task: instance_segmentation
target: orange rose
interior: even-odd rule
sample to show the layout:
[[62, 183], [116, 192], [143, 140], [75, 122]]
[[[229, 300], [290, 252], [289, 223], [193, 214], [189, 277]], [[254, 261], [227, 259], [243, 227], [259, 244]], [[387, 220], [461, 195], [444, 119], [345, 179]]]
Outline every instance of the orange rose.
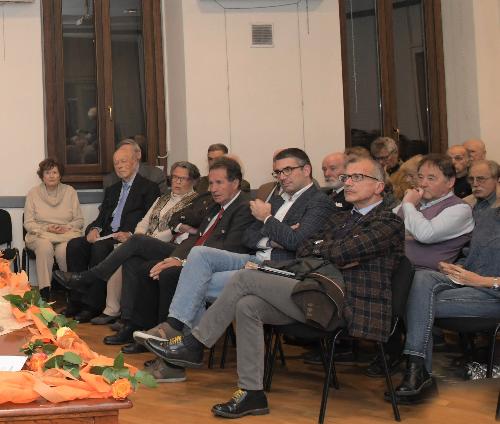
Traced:
[[132, 389], [131, 384], [129, 380], [125, 378], [122, 378], [117, 380], [113, 383], [111, 387], [112, 391], [112, 395], [114, 399], [120, 400], [124, 400], [132, 391]]
[[26, 366], [28, 370], [37, 372], [42, 370], [45, 363], [48, 357], [44, 352], [38, 352], [33, 354], [29, 360], [27, 361]]

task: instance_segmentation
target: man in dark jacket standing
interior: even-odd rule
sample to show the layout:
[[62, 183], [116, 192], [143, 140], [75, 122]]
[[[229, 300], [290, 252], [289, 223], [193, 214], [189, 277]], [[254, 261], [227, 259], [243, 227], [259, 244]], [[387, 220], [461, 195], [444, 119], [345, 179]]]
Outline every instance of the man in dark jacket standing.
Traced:
[[[339, 177], [344, 182], [346, 200], [353, 204], [353, 210], [333, 214], [321, 233], [302, 243], [298, 250], [299, 256], [314, 256], [328, 260], [342, 270], [346, 291], [343, 315], [351, 335], [384, 342], [389, 337], [391, 317], [391, 275], [402, 257], [404, 249], [404, 226], [402, 220], [389, 210], [382, 197], [384, 186], [384, 172], [381, 166], [371, 159], [357, 159], [347, 165], [345, 174]], [[216, 405], [211, 409], [215, 415], [232, 418], [269, 413], [267, 401], [262, 385], [264, 366], [264, 324], [281, 325], [297, 321], [306, 323], [306, 315], [291, 298], [298, 281], [294, 279], [255, 271], [245, 270], [236, 274], [213, 305], [207, 311], [190, 335], [163, 342], [150, 339], [145, 343], [148, 349], [170, 363], [181, 366], [196, 367], [202, 364], [204, 346], [212, 346], [230, 323], [236, 318], [238, 384], [239, 388], [228, 402]], [[313, 313], [318, 305], [310, 304]]]

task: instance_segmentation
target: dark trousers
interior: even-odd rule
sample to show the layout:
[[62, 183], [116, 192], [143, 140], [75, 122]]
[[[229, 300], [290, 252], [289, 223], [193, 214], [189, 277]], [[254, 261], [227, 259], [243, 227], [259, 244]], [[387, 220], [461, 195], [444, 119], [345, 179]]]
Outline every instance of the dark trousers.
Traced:
[[170, 305], [174, 296], [182, 267], [171, 267], [161, 272], [159, 280], [154, 280], [149, 277], [149, 270], [157, 263], [154, 261], [149, 261], [137, 266], [136, 271], [137, 282], [140, 287], [140, 295], [136, 298], [131, 318], [131, 322], [139, 328], [149, 329], [166, 320], [168, 316]]
[[94, 267], [102, 261], [113, 251], [116, 241], [112, 238], [96, 242], [92, 244], [87, 241], [86, 237], [79, 237], [70, 240], [67, 245], [66, 253], [67, 267], [69, 272], [81, 272], [86, 270], [90, 267]]

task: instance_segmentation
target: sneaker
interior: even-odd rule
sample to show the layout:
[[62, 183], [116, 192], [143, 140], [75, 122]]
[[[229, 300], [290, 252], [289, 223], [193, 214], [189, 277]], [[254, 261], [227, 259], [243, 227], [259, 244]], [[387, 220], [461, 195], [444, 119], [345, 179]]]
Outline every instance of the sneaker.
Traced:
[[181, 382], [186, 380], [186, 374], [184, 368], [168, 366], [162, 359], [158, 358], [149, 365], [150, 366], [145, 367], [144, 371], [148, 372], [155, 378], [158, 383], [168, 383]]
[[136, 331], [133, 333], [133, 337], [136, 342], [144, 346], [145, 340], [151, 339], [161, 341], [166, 341], [171, 338], [182, 335], [183, 333], [174, 329], [166, 322], [161, 322], [161, 323], [147, 331], [146, 330]]

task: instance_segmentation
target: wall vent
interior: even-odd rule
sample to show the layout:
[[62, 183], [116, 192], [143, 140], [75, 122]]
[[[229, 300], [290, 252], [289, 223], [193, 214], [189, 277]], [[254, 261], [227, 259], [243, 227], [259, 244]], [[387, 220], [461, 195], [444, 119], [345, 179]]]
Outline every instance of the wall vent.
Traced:
[[251, 28], [252, 34], [252, 47], [273, 47], [273, 24], [252, 24]]

